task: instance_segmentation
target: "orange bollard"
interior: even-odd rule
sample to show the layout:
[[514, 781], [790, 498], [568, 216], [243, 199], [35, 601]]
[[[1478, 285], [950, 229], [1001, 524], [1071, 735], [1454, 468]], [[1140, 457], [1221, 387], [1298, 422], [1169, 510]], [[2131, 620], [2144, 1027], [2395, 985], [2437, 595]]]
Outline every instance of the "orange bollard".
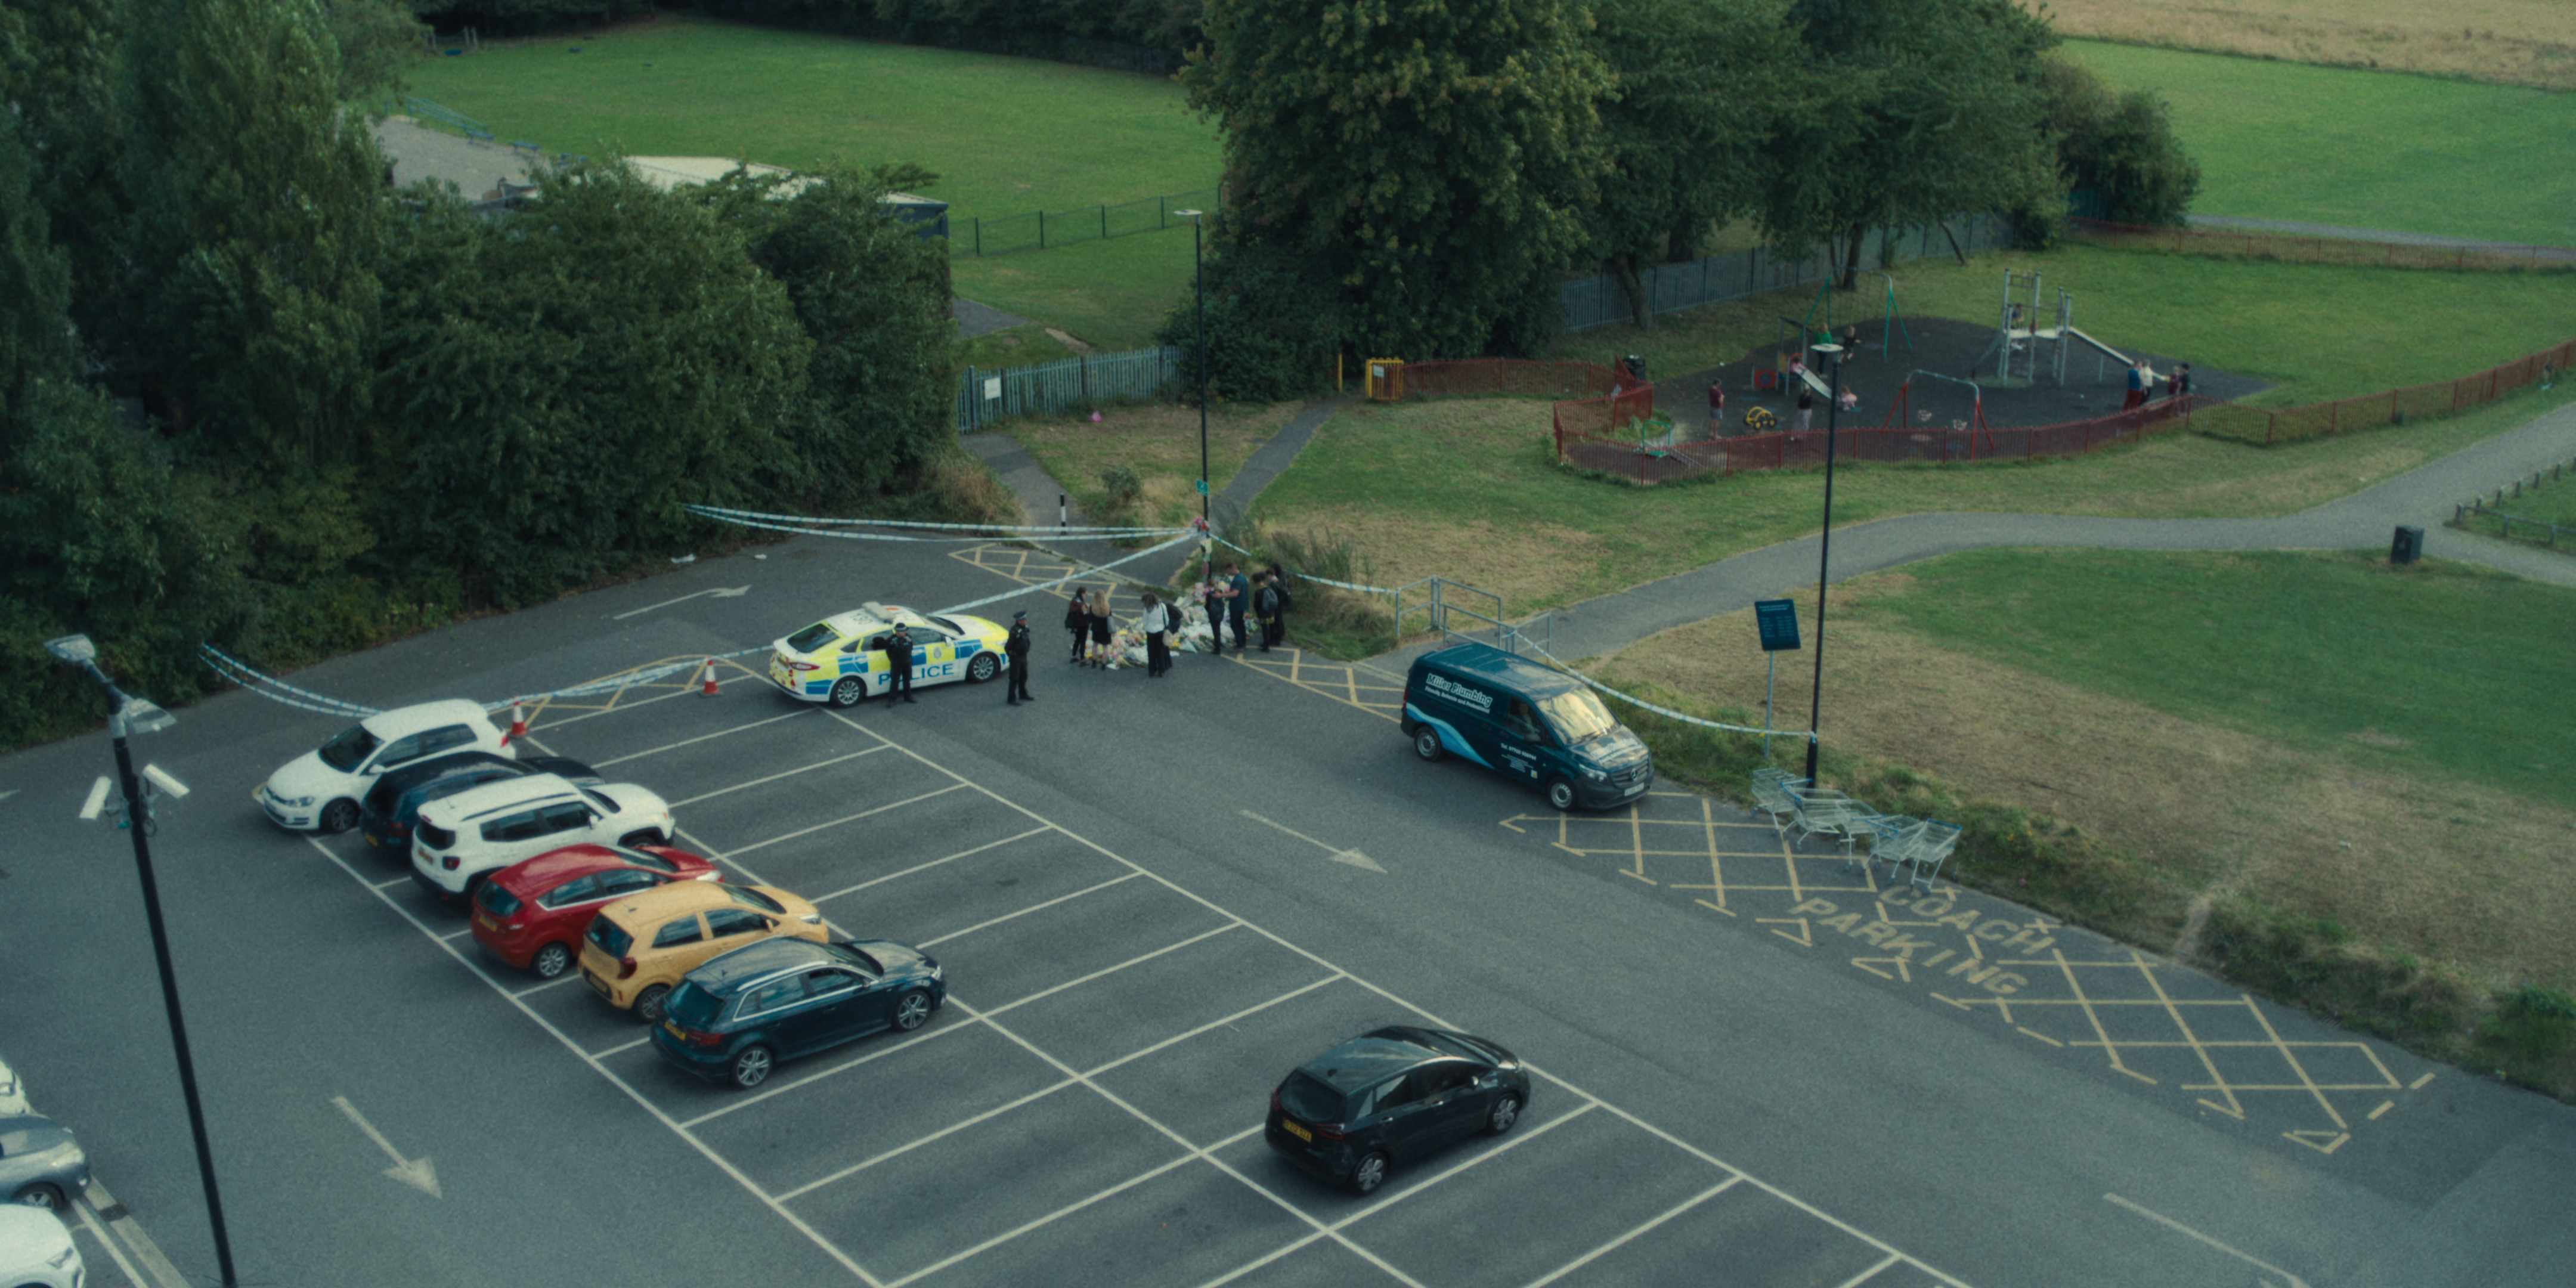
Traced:
[[719, 696], [719, 688], [715, 673], [714, 658], [709, 658], [704, 667], [702, 696]]

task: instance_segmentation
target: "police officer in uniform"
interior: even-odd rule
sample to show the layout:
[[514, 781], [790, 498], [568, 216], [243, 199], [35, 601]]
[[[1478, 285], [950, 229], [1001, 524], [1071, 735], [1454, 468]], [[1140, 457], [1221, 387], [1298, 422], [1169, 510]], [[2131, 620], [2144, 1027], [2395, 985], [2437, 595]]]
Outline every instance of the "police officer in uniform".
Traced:
[[912, 643], [906, 626], [897, 624], [885, 645], [889, 671], [887, 694], [887, 704], [890, 708], [896, 703], [898, 691], [903, 702], [910, 703], [914, 701], [910, 691], [912, 686]]
[[1028, 656], [1031, 645], [1031, 635], [1027, 623], [1027, 612], [1015, 611], [1004, 647], [1009, 669], [1005, 705], [1017, 705], [1021, 700], [1034, 701], [1027, 691], [1028, 667]]

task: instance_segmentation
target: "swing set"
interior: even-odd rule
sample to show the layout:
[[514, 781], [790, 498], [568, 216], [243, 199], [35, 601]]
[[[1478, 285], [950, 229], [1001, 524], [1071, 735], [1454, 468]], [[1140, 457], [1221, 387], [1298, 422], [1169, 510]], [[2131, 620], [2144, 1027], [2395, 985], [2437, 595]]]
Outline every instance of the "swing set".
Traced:
[[[1881, 430], [1904, 430], [1909, 428], [1904, 419], [1910, 407], [1910, 388], [1918, 377], [1965, 386], [1972, 399], [1970, 416], [1942, 430], [1925, 429], [1926, 433], [1941, 433], [1947, 443], [1956, 444], [1958, 435], [1965, 434], [1967, 458], [1976, 459], [1981, 438], [1987, 455], [1995, 451], [1991, 430], [1983, 414], [1982, 389], [1975, 381], [1916, 368], [1909, 373], [1891, 403]], [[1933, 412], [1926, 410], [1917, 414], [1920, 421], [1929, 422]]]
[[[1808, 382], [1823, 396], [1826, 388], [1812, 376], [1810, 359], [1817, 344], [1840, 342], [1833, 331], [1833, 281], [1828, 275], [1803, 319], [1779, 318], [1784, 328], [1771, 369], [1756, 368], [1753, 375], [1756, 394], [1775, 392], [1785, 388], [1792, 365], [1809, 370]], [[1889, 357], [1893, 340], [1901, 335], [1910, 354], [1914, 348], [1895, 296], [1895, 278], [1884, 272], [1872, 272], [1886, 281], [1880, 357]], [[1821, 315], [1822, 329], [1815, 327]]]

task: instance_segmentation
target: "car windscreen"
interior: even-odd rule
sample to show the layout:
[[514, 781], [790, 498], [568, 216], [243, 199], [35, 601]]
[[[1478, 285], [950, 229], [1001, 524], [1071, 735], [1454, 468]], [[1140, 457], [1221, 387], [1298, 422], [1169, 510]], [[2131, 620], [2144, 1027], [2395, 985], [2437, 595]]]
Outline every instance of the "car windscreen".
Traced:
[[624, 958], [633, 943], [633, 934], [602, 913], [594, 918], [585, 936], [589, 942], [611, 957]]
[[703, 1031], [715, 1022], [723, 1008], [723, 1000], [695, 983], [684, 981], [666, 1000], [666, 1016], [686, 1027]]
[[1596, 695], [1588, 690], [1573, 690], [1543, 699], [1539, 705], [1549, 722], [1567, 745], [1577, 745], [1608, 734], [1620, 726]]
[[625, 861], [635, 866], [666, 874], [676, 875], [679, 870], [678, 865], [666, 858], [649, 852], [622, 846], [611, 847]]
[[330, 740], [319, 749], [320, 758], [328, 765], [344, 772], [352, 772], [383, 744], [362, 725], [356, 725]]
[[789, 649], [799, 653], [811, 653], [826, 647], [839, 638], [838, 633], [829, 622], [819, 622], [788, 637], [785, 643]]
[[1291, 1073], [1279, 1088], [1277, 1094], [1281, 1108], [1290, 1115], [1307, 1122], [1323, 1124], [1343, 1122], [1344, 1096], [1342, 1092], [1301, 1069]]
[[506, 918], [518, 912], [523, 905], [518, 897], [502, 887], [498, 881], [485, 881], [480, 887], [475, 898], [476, 905], [496, 918]]
[[1488, 1065], [1500, 1064], [1502, 1058], [1499, 1052], [1464, 1037], [1443, 1032], [1425, 1030], [1420, 1037], [1434, 1046]]
[[825, 944], [826, 951], [865, 971], [872, 977], [882, 977], [886, 972], [885, 967], [873, 956], [844, 943]]
[[602, 808], [607, 814], [613, 816], [621, 810], [613, 799], [591, 788], [582, 787], [576, 789]]
[[774, 914], [785, 915], [784, 906], [761, 892], [746, 887], [732, 886], [722, 886], [723, 890], [736, 902]]
[[926, 616], [924, 619], [927, 623], [953, 637], [960, 637], [970, 634], [968, 630], [954, 619], [937, 616]]

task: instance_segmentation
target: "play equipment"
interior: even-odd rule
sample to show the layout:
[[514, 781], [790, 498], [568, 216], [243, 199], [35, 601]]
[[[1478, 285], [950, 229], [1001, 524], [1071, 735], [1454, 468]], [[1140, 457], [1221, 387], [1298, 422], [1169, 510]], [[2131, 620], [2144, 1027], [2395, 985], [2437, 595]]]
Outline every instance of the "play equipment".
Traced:
[[1883, 321], [1881, 358], [1889, 357], [1892, 338], [1898, 334], [1904, 334], [1909, 353], [1913, 350], [1910, 333], [1905, 331], [1903, 319], [1895, 299], [1895, 280], [1892, 275], [1884, 272], [1873, 273], [1886, 281], [1886, 305]]
[[[2097, 358], [2096, 384], [2103, 382], [2113, 360], [2125, 371], [2133, 359], [2071, 325], [2071, 292], [2061, 288], [2056, 295], [2055, 325], [2044, 328], [2037, 326], [2041, 303], [2042, 275], [2036, 271], [2026, 274], [2005, 270], [1998, 334], [1970, 368], [1971, 377], [1992, 358], [1998, 380], [2036, 383], [2040, 342], [2048, 342], [2053, 350], [2051, 367], [2056, 385], [2064, 386], [2067, 357], [2071, 348], [2081, 346], [2094, 351]], [[2013, 298], [2024, 280], [2029, 285], [2030, 301], [2027, 310]], [[2016, 357], [2020, 357], [2021, 374], [2015, 375]]]
[[[1954, 433], [1964, 431], [1968, 436], [1968, 455], [1975, 457], [1981, 436], [1988, 451], [1992, 451], [1992, 435], [1982, 411], [1982, 388], [1975, 381], [1920, 369], [1910, 371], [1891, 402], [1888, 414], [1881, 427], [1884, 431], [1908, 428], [1904, 419], [1910, 409], [1910, 388], [1917, 377], [1966, 386], [1973, 398], [1970, 417], [1939, 432]], [[1928, 411], [1921, 414], [1927, 418], [1932, 414]]]

